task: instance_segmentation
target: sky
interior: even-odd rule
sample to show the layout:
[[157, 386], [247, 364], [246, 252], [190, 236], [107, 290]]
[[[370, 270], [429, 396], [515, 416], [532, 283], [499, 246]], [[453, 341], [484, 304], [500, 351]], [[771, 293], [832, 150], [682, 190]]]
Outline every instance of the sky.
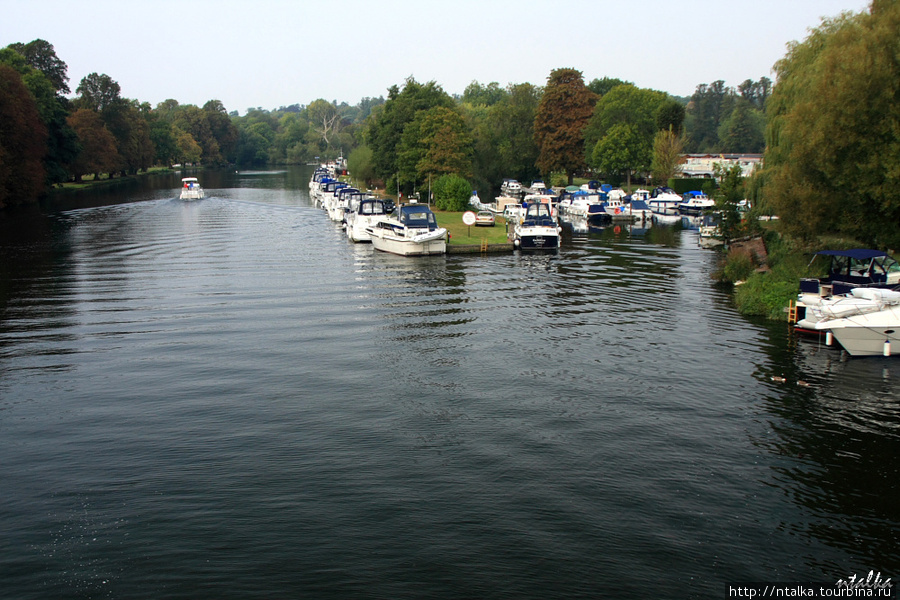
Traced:
[[719, 80], [735, 87], [747, 79], [775, 78], [772, 69], [791, 41], [801, 41], [826, 17], [867, 10], [868, 0], [513, 0], [341, 0], [337, 2], [298, 0], [0, 0], [0, 47], [41, 38], [54, 45], [57, 56], [67, 64], [72, 95], [83, 77], [94, 72], [107, 75], [120, 84], [122, 96], [156, 105], [167, 99], [200, 106], [213, 99], [221, 101], [228, 112], [258, 107], [271, 110], [294, 104], [306, 105], [319, 98], [356, 105], [362, 98], [385, 96], [390, 85], [401, 86], [409, 76], [422, 83], [435, 80], [449, 94], [461, 94], [471, 82], [544, 85], [553, 68], [578, 68], [586, 82], [608, 76], [679, 96], [690, 96], [698, 85]]

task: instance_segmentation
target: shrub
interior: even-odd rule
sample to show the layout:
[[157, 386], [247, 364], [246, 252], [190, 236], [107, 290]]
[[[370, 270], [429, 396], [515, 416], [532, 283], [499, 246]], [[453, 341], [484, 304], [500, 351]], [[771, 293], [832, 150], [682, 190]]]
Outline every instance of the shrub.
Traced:
[[744, 281], [748, 279], [753, 272], [756, 266], [752, 257], [746, 252], [731, 250], [726, 257], [723, 269], [723, 280], [731, 282]]
[[464, 211], [468, 209], [472, 190], [471, 186], [465, 178], [455, 174], [443, 175], [436, 180], [433, 186], [433, 190], [435, 205], [438, 210], [453, 211]]

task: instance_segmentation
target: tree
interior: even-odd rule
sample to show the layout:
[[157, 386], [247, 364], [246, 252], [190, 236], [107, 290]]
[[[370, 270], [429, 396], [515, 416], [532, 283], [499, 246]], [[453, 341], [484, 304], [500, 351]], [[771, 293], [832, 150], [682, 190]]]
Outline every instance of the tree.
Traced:
[[745, 186], [741, 167], [737, 163], [727, 168], [721, 163], [715, 163], [715, 178], [721, 182], [715, 195], [716, 208], [721, 216], [720, 229], [722, 237], [726, 243], [743, 234], [741, 217], [738, 208], [739, 204], [745, 197]]
[[736, 95], [733, 89], [725, 86], [724, 81], [718, 80], [710, 84], [704, 84], [698, 85], [687, 107], [685, 118], [685, 129], [687, 133], [687, 144], [690, 151], [697, 152], [715, 152], [719, 150], [719, 128], [723, 120], [732, 113]]
[[603, 138], [596, 143], [591, 158], [591, 166], [604, 173], [625, 175], [628, 187], [630, 188], [631, 174], [636, 171], [645, 171], [650, 169], [650, 140], [635, 124], [623, 123], [616, 123]]
[[787, 55], [776, 64], [777, 82], [767, 103], [766, 195], [788, 231], [810, 238], [829, 231], [852, 235], [865, 244], [883, 248], [900, 248], [900, 104], [900, 64], [895, 57], [900, 56], [900, 1], [875, 0], [866, 13], [845, 13], [836, 18], [824, 20], [803, 42], [790, 45]]
[[436, 208], [440, 210], [455, 211], [463, 211], [467, 209], [471, 195], [471, 186], [464, 178], [456, 174], [448, 174], [440, 177], [436, 180], [433, 186], [433, 190]]
[[83, 174], [94, 174], [97, 178], [101, 172], [110, 173], [118, 167], [119, 157], [114, 136], [110, 133], [99, 114], [93, 110], [82, 108], [75, 111], [68, 117], [68, 124], [75, 132], [82, 150], [69, 166], [69, 170], [73, 173], [76, 181], [80, 181]]
[[[652, 162], [652, 141], [656, 135], [659, 109], [666, 104], [668, 98], [665, 93], [625, 84], [614, 87], [598, 101], [584, 134], [586, 151], [591, 166], [605, 173], [624, 175], [630, 186], [630, 174], [636, 171], [649, 170]], [[629, 144], [629, 147], [618, 147], [619, 144]]]
[[35, 201], [43, 191], [45, 174], [42, 161], [47, 151], [46, 141], [48, 133], [41, 120], [33, 97], [25, 86], [19, 73], [8, 65], [0, 64], [0, 209], [7, 204], [17, 204]]
[[599, 97], [603, 96], [616, 86], [621, 85], [633, 85], [633, 83], [624, 81], [617, 78], [604, 77], [603, 79], [595, 79], [590, 82], [587, 87]]
[[765, 115], [754, 107], [749, 100], [741, 98], [736, 101], [735, 106], [730, 116], [722, 122], [719, 131], [719, 147], [723, 152], [740, 153], [762, 153], [764, 146]]
[[401, 91], [396, 85], [389, 88], [388, 99], [380, 110], [373, 113], [367, 121], [367, 127], [364, 136], [373, 153], [374, 168], [376, 176], [386, 181], [394, 177], [398, 171], [398, 150], [405, 127], [414, 120], [417, 112], [440, 106], [449, 108], [454, 105], [452, 98], [438, 85], [433, 81], [423, 85], [409, 77]]
[[[70, 177], [65, 165], [73, 160], [79, 151], [75, 134], [67, 124], [66, 119], [69, 113], [69, 101], [61, 95], [47, 75], [30, 64], [20, 51], [25, 51], [30, 45], [14, 44], [0, 51], [0, 63], [8, 64], [20, 73], [23, 82], [34, 97], [41, 120], [47, 130], [47, 152], [44, 158], [44, 166], [47, 177], [47, 183], [51, 185], [65, 181]], [[66, 65], [59, 60], [61, 73], [57, 71], [57, 76], [64, 76]], [[42, 63], [33, 56], [33, 62]], [[48, 49], [52, 54], [52, 45]]]
[[653, 156], [651, 164], [652, 181], [657, 185], [667, 185], [668, 180], [676, 175], [680, 170], [681, 155], [683, 151], [683, 138], [675, 132], [673, 128], [659, 131], [655, 134], [653, 146]]
[[462, 118], [455, 110], [440, 106], [425, 111], [418, 111], [415, 119], [404, 128], [398, 152], [398, 167], [400, 183], [418, 186], [425, 183], [429, 177], [437, 177], [444, 174], [468, 175], [471, 170], [472, 139]]
[[590, 118], [598, 96], [585, 86], [581, 72], [570, 68], [552, 70], [535, 116], [534, 134], [536, 144], [539, 149], [537, 164], [542, 173], [548, 174], [554, 171], [562, 171], [567, 174], [568, 184], [572, 183], [575, 171], [582, 169], [586, 166], [584, 146], [584, 129]]
[[234, 161], [236, 157], [237, 145], [239, 138], [239, 132], [229, 117], [223, 104], [218, 100], [209, 100], [202, 109], [206, 116], [212, 137], [216, 140], [219, 150], [219, 154], [214, 160], [216, 164], [221, 164]]
[[100, 112], [115, 104], [120, 98], [121, 89], [119, 84], [107, 75], [94, 72], [84, 77], [75, 91], [81, 96], [75, 100], [77, 108], [85, 108]]
[[474, 105], [492, 106], [503, 100], [507, 96], [507, 91], [500, 87], [497, 82], [491, 82], [485, 86], [474, 80], [464, 91], [462, 98], [462, 102]]
[[68, 94], [70, 90], [68, 84], [67, 65], [56, 55], [53, 45], [43, 39], [36, 39], [26, 44], [16, 43], [9, 46], [23, 56], [29, 65], [44, 74], [51, 83], [56, 91], [61, 94]]

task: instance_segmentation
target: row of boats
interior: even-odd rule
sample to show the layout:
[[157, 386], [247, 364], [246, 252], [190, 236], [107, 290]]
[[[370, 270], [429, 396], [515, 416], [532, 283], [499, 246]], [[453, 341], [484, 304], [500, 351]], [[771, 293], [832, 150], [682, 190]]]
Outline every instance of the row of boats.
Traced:
[[427, 205], [415, 203], [397, 206], [392, 200], [376, 197], [337, 179], [334, 167], [323, 165], [315, 170], [309, 182], [310, 196], [316, 206], [325, 210], [331, 220], [342, 225], [349, 240], [353, 242], [371, 242], [376, 250], [407, 256], [442, 254], [446, 253], [447, 230], [438, 226], [435, 216]]
[[888, 356], [900, 351], [900, 264], [885, 252], [867, 249], [821, 251], [815, 256], [830, 259], [827, 273], [824, 277], [801, 279], [797, 303], [790, 308], [796, 331], [805, 334], [825, 335], [826, 345], [831, 345], [835, 339], [852, 356]]

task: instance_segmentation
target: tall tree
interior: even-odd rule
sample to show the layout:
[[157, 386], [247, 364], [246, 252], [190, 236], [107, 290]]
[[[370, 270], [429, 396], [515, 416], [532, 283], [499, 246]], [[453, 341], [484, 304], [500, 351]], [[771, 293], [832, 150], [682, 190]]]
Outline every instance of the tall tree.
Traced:
[[413, 184], [417, 187], [421, 187], [429, 177], [436, 179], [440, 175], [455, 174], [467, 177], [471, 170], [472, 140], [463, 118], [453, 109], [439, 106], [425, 111], [419, 111], [413, 121], [405, 127], [398, 153], [399, 176], [401, 184]]
[[75, 111], [68, 117], [68, 123], [76, 133], [82, 150], [69, 166], [69, 170], [73, 173], [76, 181], [81, 181], [82, 175], [92, 174], [98, 177], [101, 172], [109, 173], [118, 168], [120, 160], [114, 136], [110, 133], [99, 114], [93, 110], [82, 108]]
[[423, 84], [418, 83], [414, 78], [408, 78], [402, 90], [396, 85], [389, 88], [388, 98], [381, 110], [373, 113], [367, 121], [368, 125], [365, 136], [369, 146], [373, 152], [374, 167], [376, 175], [386, 181], [396, 175], [398, 171], [397, 156], [404, 128], [415, 119], [417, 112], [440, 106], [451, 108], [454, 104], [452, 98], [434, 81]]
[[109, 107], [114, 105], [120, 98], [121, 89], [119, 84], [107, 75], [94, 72], [84, 77], [75, 91], [80, 96], [76, 100], [76, 107], [90, 109], [101, 113]]
[[694, 152], [719, 152], [719, 139], [718, 134], [721, 123], [732, 113], [736, 95], [732, 88], [725, 86], [725, 82], [720, 79], [710, 84], [704, 84], [698, 85], [687, 107], [685, 119], [685, 129], [687, 133], [687, 142], [688, 150]]
[[653, 156], [651, 164], [651, 171], [653, 182], [657, 185], [667, 185], [668, 180], [676, 175], [680, 170], [681, 156], [683, 152], [683, 138], [675, 132], [673, 128], [659, 131], [655, 134], [653, 146]]
[[42, 161], [47, 151], [46, 141], [48, 133], [41, 120], [33, 97], [23, 82], [20, 74], [8, 65], [0, 64], [0, 208], [8, 204], [16, 204], [35, 201], [43, 191], [45, 174]]
[[28, 64], [43, 73], [53, 85], [55, 90], [61, 94], [68, 94], [70, 90], [68, 84], [67, 65], [56, 54], [53, 45], [43, 39], [36, 39], [26, 44], [16, 43], [9, 46], [25, 57]]
[[776, 64], [777, 81], [767, 104], [766, 194], [789, 231], [811, 237], [830, 230], [852, 235], [866, 244], [884, 248], [900, 248], [900, 124], [900, 34], [900, 3], [895, 0], [874, 0], [866, 13], [845, 13], [833, 19], [827, 19], [802, 42], [790, 45], [787, 55]]
[[535, 116], [534, 135], [539, 151], [537, 165], [542, 173], [549, 174], [554, 171], [561, 171], [566, 173], [570, 185], [576, 171], [586, 167], [584, 147], [584, 129], [591, 117], [598, 96], [585, 86], [581, 72], [570, 68], [552, 70]]

